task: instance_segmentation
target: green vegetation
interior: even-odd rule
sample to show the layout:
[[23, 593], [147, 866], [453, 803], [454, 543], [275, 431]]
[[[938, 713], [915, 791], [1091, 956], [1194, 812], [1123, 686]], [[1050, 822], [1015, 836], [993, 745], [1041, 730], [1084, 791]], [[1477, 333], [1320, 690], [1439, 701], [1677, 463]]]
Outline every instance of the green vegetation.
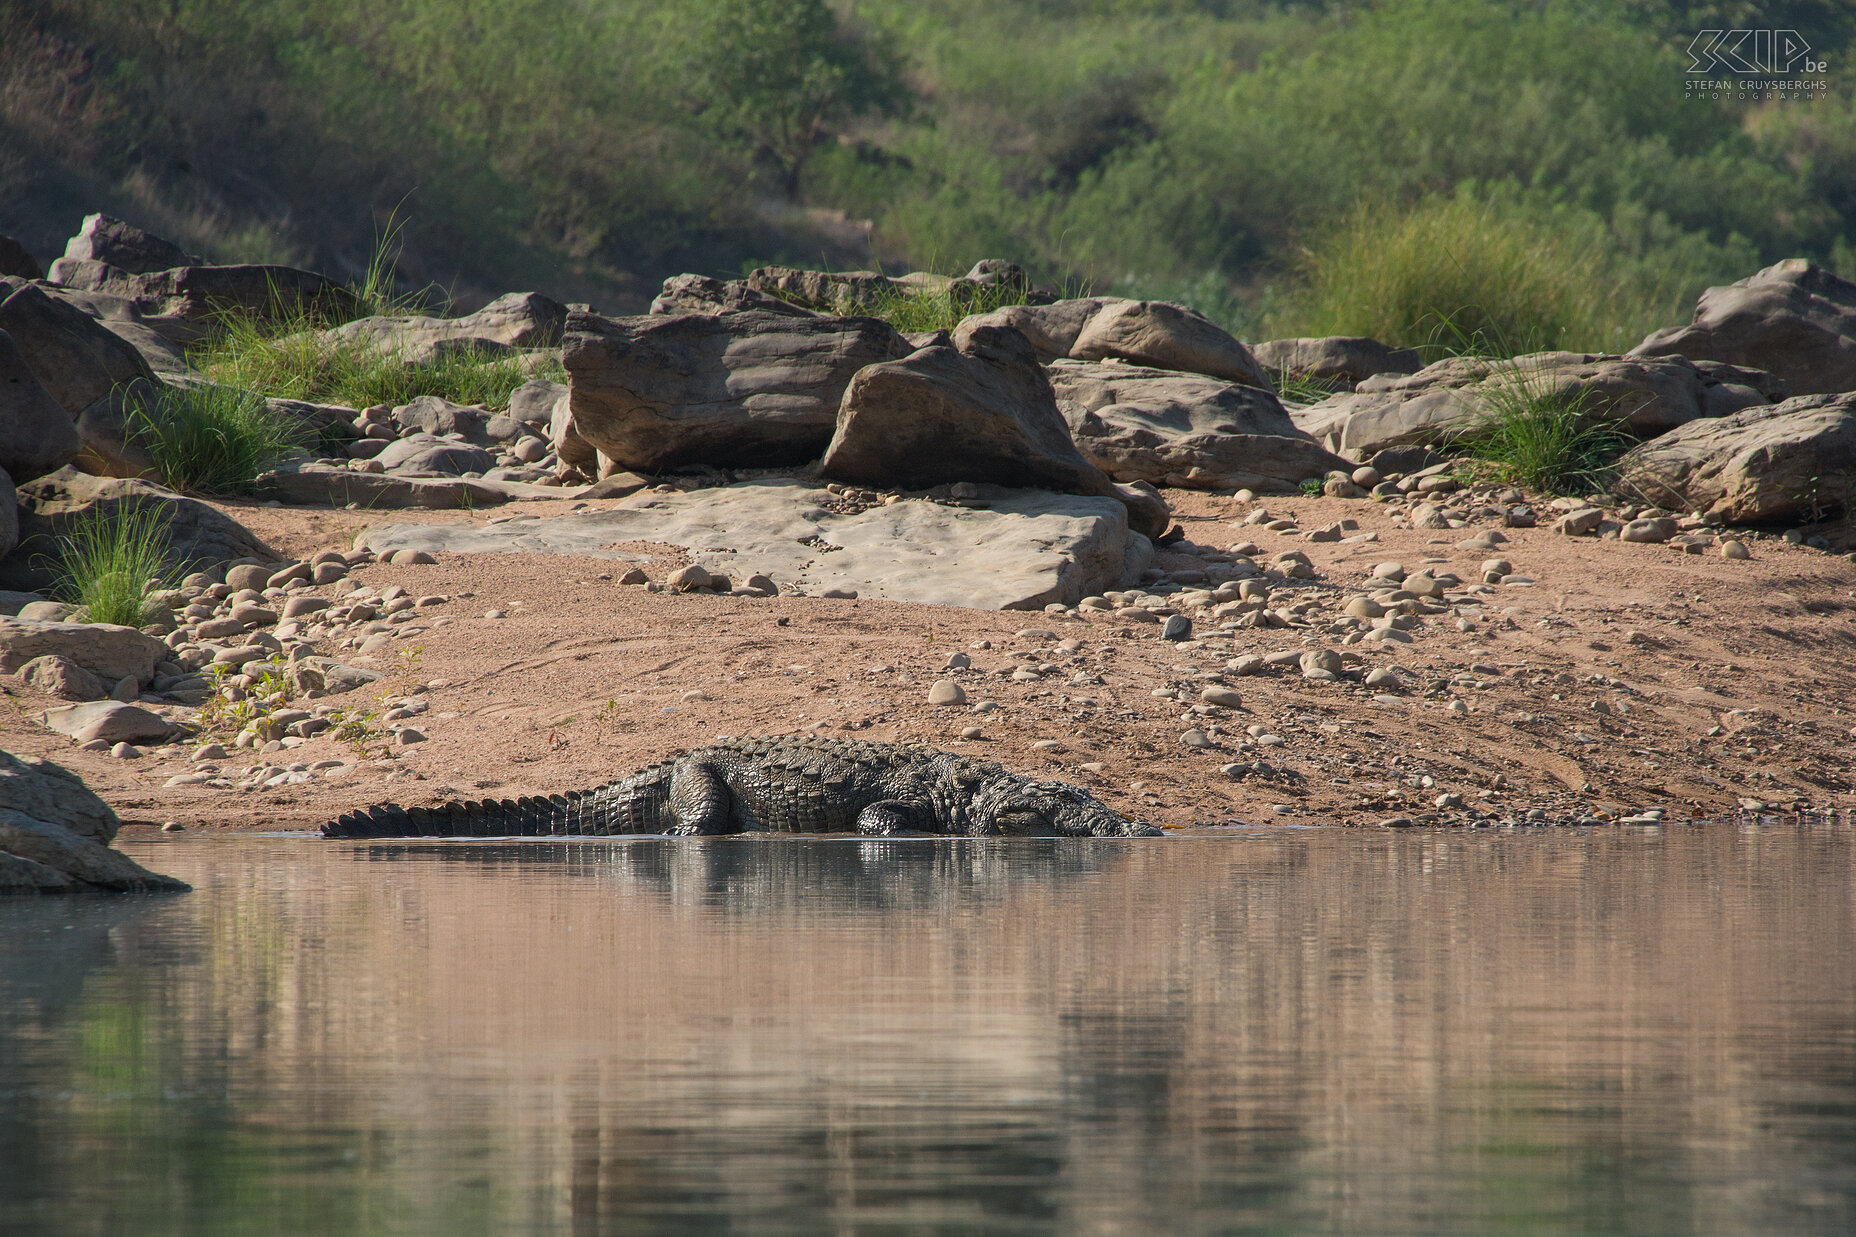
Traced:
[[127, 426], [133, 443], [148, 453], [162, 482], [178, 492], [212, 495], [226, 495], [249, 492], [258, 475], [293, 448], [303, 446], [308, 436], [294, 420], [269, 410], [262, 397], [225, 385], [166, 388], [158, 399], [138, 402], [131, 407]]
[[843, 308], [846, 313], [882, 318], [904, 333], [952, 330], [965, 316], [990, 312], [1001, 307], [1027, 303], [1026, 290], [1004, 286], [973, 288], [969, 285], [953, 282], [940, 287], [890, 291], [849, 303]]
[[169, 563], [169, 522], [159, 505], [120, 504], [115, 509], [90, 511], [76, 519], [69, 532], [59, 539], [57, 597], [80, 607], [80, 621], [141, 627], [152, 620], [154, 608], [149, 599], [151, 592], [170, 587], [179, 574]]
[[1595, 418], [1586, 406], [1585, 392], [1562, 386], [1518, 363], [1503, 366], [1483, 387], [1485, 409], [1475, 424], [1448, 437], [1445, 444], [1469, 457], [1471, 473], [1556, 494], [1602, 492], [1615, 478], [1614, 463], [1636, 441], [1615, 420]]
[[[508, 0], [28, 0], [0, 12], [0, 165], [11, 186], [0, 226], [50, 254], [86, 209], [112, 208], [217, 258], [293, 260], [359, 280], [383, 217], [405, 220], [405, 280], [446, 285], [461, 301], [524, 286], [618, 310], [641, 309], [658, 279], [681, 270], [728, 274], [750, 261], [899, 270], [935, 255], [951, 270], [988, 256], [1017, 260], [1041, 283], [1184, 300], [1248, 338], [1359, 329], [1404, 346], [1454, 348], [1443, 321], [1526, 345], [1616, 349], [1685, 315], [1697, 290], [1799, 253], [1856, 276], [1856, 10], [1819, 0], [1765, 6], [1698, 0], [1024, 0]], [[1698, 29], [1773, 24], [1797, 28], [1832, 72], [1819, 99], [1752, 103], [1687, 97], [1687, 45]], [[342, 369], [319, 356], [297, 358], [306, 373]], [[238, 183], [196, 170], [237, 167]], [[303, 385], [333, 399], [334, 379]]]
[[222, 320], [222, 328], [191, 353], [190, 360], [216, 382], [276, 397], [337, 404], [361, 410], [378, 404], [401, 405], [422, 395], [437, 395], [457, 403], [502, 409], [516, 387], [534, 377], [558, 377], [560, 367], [517, 354], [484, 355], [469, 351], [447, 352], [418, 365], [369, 343], [331, 338], [311, 320], [299, 317], [276, 323], [236, 314]]

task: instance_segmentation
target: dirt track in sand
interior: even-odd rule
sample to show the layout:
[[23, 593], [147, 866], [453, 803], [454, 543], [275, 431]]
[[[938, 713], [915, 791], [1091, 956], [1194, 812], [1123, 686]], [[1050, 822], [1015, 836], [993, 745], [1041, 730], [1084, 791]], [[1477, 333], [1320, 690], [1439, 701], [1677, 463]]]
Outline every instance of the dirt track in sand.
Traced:
[[[1293, 668], [1222, 680], [1243, 697], [1243, 708], [1192, 715], [1199, 691], [1235, 655], [1333, 645], [1298, 629], [1256, 629], [1184, 644], [1162, 641], [1154, 624], [881, 602], [659, 594], [613, 583], [608, 560], [520, 555], [445, 556], [436, 566], [361, 566], [358, 581], [447, 596], [450, 621], [404, 643], [421, 648], [414, 680], [448, 684], [422, 693], [426, 742], [365, 757], [327, 737], [268, 755], [235, 749], [218, 767], [233, 779], [257, 764], [349, 763], [339, 775], [263, 790], [164, 785], [194, 769], [187, 748], [155, 749], [136, 761], [80, 750], [30, 720], [53, 701], [6, 681], [12, 707], [0, 713], [0, 747], [51, 757], [78, 772], [134, 826], [176, 821], [191, 829], [301, 830], [366, 803], [511, 796], [586, 787], [717, 735], [801, 732], [937, 744], [1088, 786], [1115, 807], [1171, 827], [1243, 822], [1374, 824], [1393, 816], [1460, 824], [1467, 809], [1497, 821], [1540, 808], [1554, 822], [1663, 805], [1672, 818], [1729, 813], [1751, 800], [1775, 806], [1856, 807], [1856, 567], [1844, 558], [1763, 538], [1746, 562], [1682, 553], [1677, 547], [1565, 538], [1545, 529], [1511, 530], [1500, 553], [1537, 583], [1498, 591], [1464, 632], [1453, 614], [1430, 618], [1410, 645], [1354, 645], [1367, 664], [1404, 667], [1413, 686], [1393, 700], [1355, 684], [1307, 682]], [[1334, 498], [1264, 500], [1309, 528], [1348, 517], [1380, 539], [1362, 544], [1311, 543], [1233, 524], [1249, 508], [1213, 494], [1167, 492], [1190, 542], [1306, 551], [1324, 584], [1358, 588], [1376, 563], [1395, 558], [1414, 570], [1430, 558], [1470, 580], [1486, 551], [1455, 549], [1464, 534], [1398, 528], [1386, 507]], [[232, 506], [226, 509], [286, 555], [346, 548], [380, 513]], [[995, 711], [927, 705], [929, 686], [950, 676]], [[1192, 725], [1219, 727], [1214, 748], [1191, 750], [1180, 737]], [[484, 521], [485, 513], [395, 513], [393, 519]], [[501, 508], [493, 515], [562, 513], [556, 501]], [[1025, 663], [1056, 667], [1034, 682], [1009, 677]], [[967, 651], [973, 669], [949, 675], [942, 669], [954, 651]], [[681, 560], [666, 551], [647, 568], [658, 579]], [[1161, 567], [1197, 562], [1176, 547], [1162, 554]], [[1259, 747], [1249, 726], [1281, 739]]]

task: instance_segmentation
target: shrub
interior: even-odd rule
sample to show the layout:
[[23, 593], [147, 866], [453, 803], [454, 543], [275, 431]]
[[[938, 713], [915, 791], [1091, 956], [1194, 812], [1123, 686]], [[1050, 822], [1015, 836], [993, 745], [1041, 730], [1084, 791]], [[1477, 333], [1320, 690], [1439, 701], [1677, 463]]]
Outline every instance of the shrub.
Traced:
[[214, 495], [248, 492], [258, 475], [291, 449], [302, 445], [307, 437], [301, 425], [268, 409], [262, 398], [245, 391], [215, 384], [171, 389], [158, 398], [132, 406], [128, 427], [133, 442], [147, 451], [162, 482], [176, 491]]
[[1615, 474], [1615, 462], [1635, 441], [1616, 421], [1596, 419], [1589, 415], [1584, 392], [1566, 388], [1519, 364], [1510, 364], [1484, 384], [1485, 408], [1473, 424], [1448, 436], [1446, 443], [1473, 459], [1472, 471], [1486, 473], [1503, 482], [1526, 485], [1552, 493], [1604, 491]]
[[58, 568], [61, 577], [55, 595], [80, 607], [80, 621], [141, 627], [151, 620], [153, 607], [147, 601], [150, 589], [170, 586], [178, 570], [168, 563], [170, 517], [155, 505], [123, 504], [110, 511], [96, 510], [81, 515], [59, 541]]

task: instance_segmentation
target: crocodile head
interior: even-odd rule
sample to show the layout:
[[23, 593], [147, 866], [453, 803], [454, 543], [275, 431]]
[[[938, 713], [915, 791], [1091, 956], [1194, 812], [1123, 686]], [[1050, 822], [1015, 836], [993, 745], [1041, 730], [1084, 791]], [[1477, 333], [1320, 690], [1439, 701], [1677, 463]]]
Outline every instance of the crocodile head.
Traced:
[[1162, 830], [1150, 824], [1124, 817], [1081, 788], [1058, 782], [1024, 782], [990, 808], [991, 832], [1003, 835], [1069, 836], [1081, 837], [1133, 837], [1161, 835]]

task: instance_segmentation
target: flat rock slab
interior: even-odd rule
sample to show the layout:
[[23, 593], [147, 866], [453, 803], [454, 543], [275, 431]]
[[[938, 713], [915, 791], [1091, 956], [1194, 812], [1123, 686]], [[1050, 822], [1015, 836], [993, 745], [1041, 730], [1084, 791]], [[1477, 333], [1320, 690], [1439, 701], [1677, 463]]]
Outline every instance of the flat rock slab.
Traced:
[[482, 526], [391, 524], [367, 532], [360, 545], [375, 552], [403, 549], [458, 553], [546, 553], [638, 561], [608, 547], [634, 541], [684, 546], [699, 565], [738, 582], [759, 571], [814, 596], [834, 588], [855, 589], [860, 597], [992, 609], [1035, 609], [1054, 602], [1069, 604], [1138, 576], [1151, 560], [1151, 543], [1128, 529], [1126, 508], [1115, 499], [977, 486], [984, 510], [912, 499], [843, 515], [827, 509], [834, 496], [794, 481], [745, 483], [678, 494], [640, 493], [608, 512]]
[[260, 479], [259, 494], [290, 505], [343, 506], [351, 502], [368, 509], [446, 509], [500, 505], [510, 501], [573, 498], [582, 496], [579, 488], [546, 486], [517, 482], [454, 478], [417, 478], [365, 473], [345, 468], [310, 464], [299, 468], [274, 472]]

